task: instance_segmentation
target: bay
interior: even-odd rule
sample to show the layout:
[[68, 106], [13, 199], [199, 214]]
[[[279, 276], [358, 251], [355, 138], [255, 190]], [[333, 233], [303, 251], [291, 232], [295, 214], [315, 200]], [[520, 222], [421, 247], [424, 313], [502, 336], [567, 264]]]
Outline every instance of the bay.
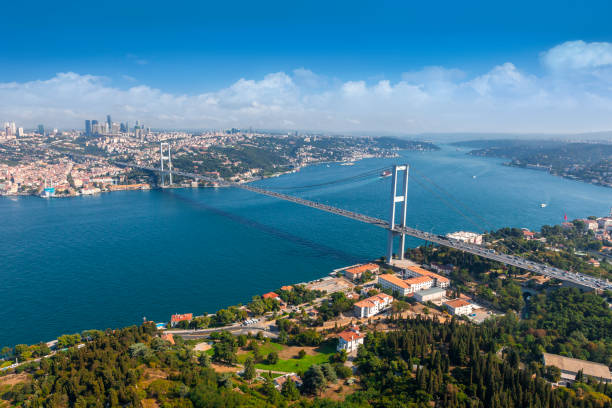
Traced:
[[[0, 197], [0, 323], [0, 346], [47, 341], [60, 335], [92, 328], [105, 329], [140, 323], [144, 317], [157, 321], [167, 321], [172, 313], [207, 313], [232, 304], [249, 302], [250, 298], [286, 284], [308, 281], [326, 275], [336, 268], [383, 256], [386, 236], [384, 230], [313, 209], [235, 189], [174, 189], [166, 190], [115, 192], [96, 196], [46, 200], [34, 197]], [[400, 152], [401, 158], [362, 160], [349, 167], [336, 164], [309, 166], [294, 174], [258, 181], [253, 184], [385, 219], [389, 213], [390, 178], [381, 179], [375, 170], [399, 163], [410, 163], [412, 176], [409, 188], [408, 225], [440, 234], [458, 230], [482, 231], [507, 226], [536, 229], [545, 224], [559, 224], [566, 213], [568, 219], [607, 214], [612, 206], [612, 189], [556, 177], [544, 172], [503, 166], [501, 160], [468, 156], [464, 150], [445, 145], [440, 152]], [[372, 176], [334, 183], [372, 170]], [[419, 245], [417, 240], [409, 240], [409, 245]]]

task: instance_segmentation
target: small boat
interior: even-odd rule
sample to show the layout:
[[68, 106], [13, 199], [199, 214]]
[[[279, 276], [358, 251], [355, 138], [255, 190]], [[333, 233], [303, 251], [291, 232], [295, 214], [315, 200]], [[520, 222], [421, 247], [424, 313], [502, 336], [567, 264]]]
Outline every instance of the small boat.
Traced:
[[392, 175], [391, 171], [387, 170], [386, 170], [384, 171], [380, 174], [381, 179], [382, 178], [388, 177]]
[[547, 204], [546, 203], [542, 203], [541, 202], [540, 207], [543, 208], [547, 207]]
[[342, 166], [352, 166], [356, 163], [352, 162], [345, 162], [340, 165]]
[[474, 175], [472, 177], [473, 179], [477, 179], [475, 178], [478, 176]]

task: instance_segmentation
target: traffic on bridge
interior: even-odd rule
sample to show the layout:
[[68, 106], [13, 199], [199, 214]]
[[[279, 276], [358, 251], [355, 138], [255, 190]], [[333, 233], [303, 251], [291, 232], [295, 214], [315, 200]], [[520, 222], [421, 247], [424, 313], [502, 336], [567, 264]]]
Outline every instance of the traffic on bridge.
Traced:
[[[579, 273], [571, 272], [533, 261], [515, 255], [499, 253], [494, 250], [478, 245], [469, 243], [405, 226], [398, 226], [391, 222], [316, 202], [256, 187], [246, 184], [242, 184], [192, 173], [170, 170], [163, 170], [154, 167], [137, 165], [131, 163], [117, 162], [117, 165], [142, 169], [167, 175], [172, 174], [196, 180], [202, 180], [214, 183], [220, 186], [233, 187], [276, 198], [324, 211], [369, 224], [389, 230], [394, 235], [398, 235], [402, 237], [406, 235], [479, 256], [508, 265], [520, 268], [528, 271], [596, 290], [612, 290], [612, 283], [606, 280]], [[395, 177], [394, 173], [393, 186], [395, 187]], [[401, 168], [397, 166], [394, 170]]]

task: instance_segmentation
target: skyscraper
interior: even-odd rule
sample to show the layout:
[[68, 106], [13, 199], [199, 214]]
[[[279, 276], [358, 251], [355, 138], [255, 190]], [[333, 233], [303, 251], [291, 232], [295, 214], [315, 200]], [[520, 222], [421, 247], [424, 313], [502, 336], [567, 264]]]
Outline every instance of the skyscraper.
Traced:
[[92, 133], [91, 120], [85, 120], [85, 135], [87, 136], [91, 136]]
[[37, 128], [38, 128], [38, 132], [40, 135], [44, 135], [45, 131], [44, 133], [44, 126], [41, 124], [39, 124]]
[[107, 115], [107, 123], [108, 129], [109, 131], [113, 128], [112, 127], [111, 115]]

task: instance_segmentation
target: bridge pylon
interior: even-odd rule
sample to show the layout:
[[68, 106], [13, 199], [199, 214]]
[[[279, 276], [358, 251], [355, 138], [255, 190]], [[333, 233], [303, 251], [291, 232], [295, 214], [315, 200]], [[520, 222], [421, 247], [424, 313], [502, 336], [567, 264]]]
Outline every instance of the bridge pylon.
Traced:
[[[165, 142], [160, 142], [160, 153], [161, 175], [161, 183], [162, 187], [165, 185], [164, 180], [165, 182], [164, 161], [168, 162], [167, 163], [168, 170], [169, 176], [169, 185], [173, 185], [172, 174], [172, 169], [171, 154], [170, 145]], [[164, 155], [164, 148], [165, 148], [167, 155]]]
[[[402, 203], [402, 208], [400, 226], [406, 227], [407, 205], [408, 186], [409, 174], [409, 167], [408, 163], [403, 165], [394, 165], [392, 173], [391, 203], [388, 235], [387, 248], [387, 262], [390, 263], [393, 258], [394, 238], [399, 234], [393, 231], [396, 224], [396, 206], [398, 203]], [[405, 243], [405, 234], [400, 234], [400, 246], [399, 259], [404, 259]], [[401, 187], [400, 194], [398, 194], [397, 189], [401, 180]]]

